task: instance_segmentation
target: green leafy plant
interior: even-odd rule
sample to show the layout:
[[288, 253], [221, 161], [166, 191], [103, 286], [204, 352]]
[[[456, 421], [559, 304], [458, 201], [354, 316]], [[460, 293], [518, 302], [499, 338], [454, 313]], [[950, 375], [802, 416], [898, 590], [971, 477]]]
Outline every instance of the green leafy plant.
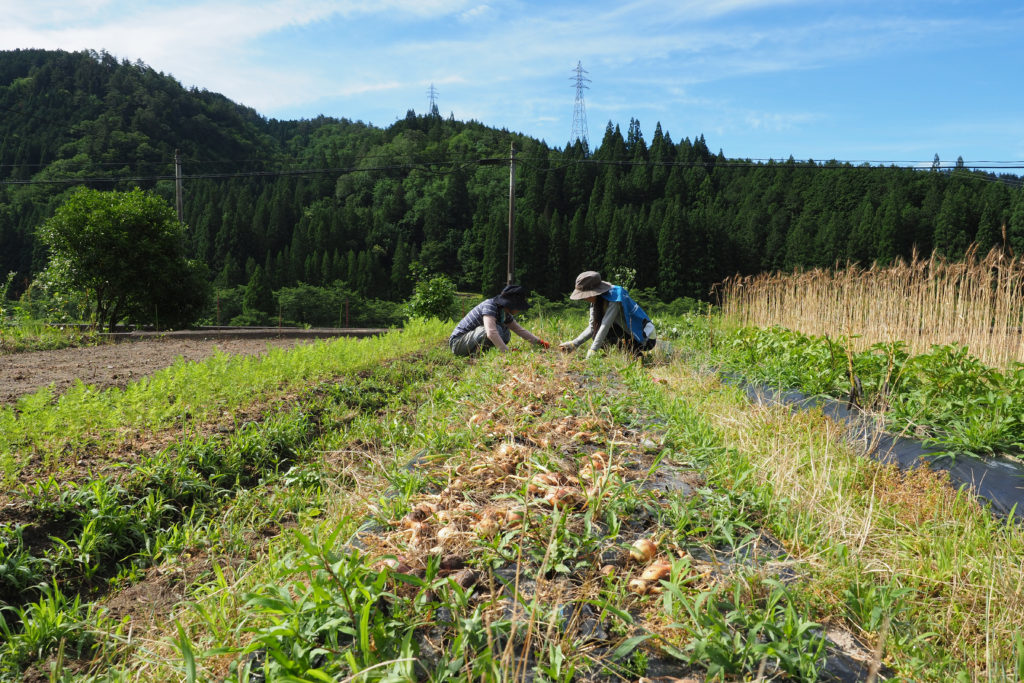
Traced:
[[731, 596], [727, 598], [717, 589], [702, 592], [689, 600], [678, 590], [675, 604], [683, 608], [689, 619], [676, 625], [691, 632], [691, 641], [683, 648], [690, 662], [707, 667], [709, 679], [764, 671], [767, 663], [800, 680], [815, 681], [823, 663], [825, 648], [825, 639], [816, 623], [801, 616], [784, 586], [776, 581], [766, 581], [764, 586], [770, 590], [762, 601], [754, 601], [746, 597], [743, 582], [735, 581]]
[[412, 296], [407, 303], [407, 310], [409, 318], [436, 318], [443, 321], [452, 319], [455, 314], [455, 285], [447, 276], [439, 275], [417, 282], [414, 288]]

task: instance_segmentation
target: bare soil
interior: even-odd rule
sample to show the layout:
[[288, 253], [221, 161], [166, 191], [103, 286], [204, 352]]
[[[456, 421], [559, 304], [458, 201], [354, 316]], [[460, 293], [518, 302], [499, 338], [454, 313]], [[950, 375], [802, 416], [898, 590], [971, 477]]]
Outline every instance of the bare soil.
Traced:
[[288, 348], [311, 342], [316, 338], [306, 335], [251, 338], [221, 337], [210, 335], [197, 335], [193, 337], [171, 336], [55, 350], [16, 353], [0, 356], [0, 406], [14, 404], [19, 397], [32, 393], [51, 384], [57, 396], [78, 381], [101, 388], [121, 387], [171, 365], [179, 358], [189, 361], [201, 361], [218, 351], [234, 355], [256, 355], [266, 352], [269, 346]]

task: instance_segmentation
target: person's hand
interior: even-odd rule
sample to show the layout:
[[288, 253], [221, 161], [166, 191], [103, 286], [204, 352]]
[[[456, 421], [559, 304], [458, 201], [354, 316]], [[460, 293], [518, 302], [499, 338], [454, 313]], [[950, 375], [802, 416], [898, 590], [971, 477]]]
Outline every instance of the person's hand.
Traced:
[[546, 349], [550, 348], [550, 343], [542, 339], [538, 338], [538, 342], [537, 343], [542, 346]]
[[573, 351], [575, 347], [573, 346], [572, 342], [564, 342], [559, 345], [559, 349], [564, 352], [568, 352]]

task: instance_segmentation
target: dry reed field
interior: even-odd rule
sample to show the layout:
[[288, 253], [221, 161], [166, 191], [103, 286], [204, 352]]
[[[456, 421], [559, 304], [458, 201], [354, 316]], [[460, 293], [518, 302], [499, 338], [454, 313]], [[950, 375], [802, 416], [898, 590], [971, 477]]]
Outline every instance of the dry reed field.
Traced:
[[744, 326], [780, 326], [813, 335], [851, 338], [854, 350], [861, 350], [879, 342], [904, 341], [912, 353], [926, 353], [932, 345], [963, 345], [984, 362], [994, 367], [1005, 367], [1015, 362], [1024, 362], [1024, 337], [1021, 330], [1024, 317], [1024, 260], [997, 248], [981, 259], [973, 248], [961, 262], [951, 262], [935, 254], [926, 259], [915, 256], [908, 262], [900, 260], [891, 265], [866, 268], [858, 266], [729, 278], [722, 285], [722, 307], [726, 318]]

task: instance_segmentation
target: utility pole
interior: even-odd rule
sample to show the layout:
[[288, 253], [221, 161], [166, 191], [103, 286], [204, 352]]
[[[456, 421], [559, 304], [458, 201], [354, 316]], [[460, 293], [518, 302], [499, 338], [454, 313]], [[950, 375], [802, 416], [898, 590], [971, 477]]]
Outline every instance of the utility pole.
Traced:
[[574, 70], [575, 75], [571, 80], [575, 80], [575, 87], [576, 93], [575, 98], [572, 131], [569, 142], [571, 146], [578, 139], [583, 143], [584, 147], [589, 148], [588, 143], [588, 127], [583, 92], [590, 87], [584, 84], [592, 81], [584, 76], [589, 72], [582, 68], [581, 62], [579, 60], [577, 66]]
[[515, 209], [515, 151], [514, 140], [511, 144], [510, 159], [509, 194], [508, 237], [507, 276], [506, 284], [512, 284], [514, 276], [514, 231]]
[[174, 157], [175, 169], [175, 188], [177, 216], [179, 223], [184, 223], [183, 216], [183, 202], [182, 171], [179, 150], [175, 149]]

